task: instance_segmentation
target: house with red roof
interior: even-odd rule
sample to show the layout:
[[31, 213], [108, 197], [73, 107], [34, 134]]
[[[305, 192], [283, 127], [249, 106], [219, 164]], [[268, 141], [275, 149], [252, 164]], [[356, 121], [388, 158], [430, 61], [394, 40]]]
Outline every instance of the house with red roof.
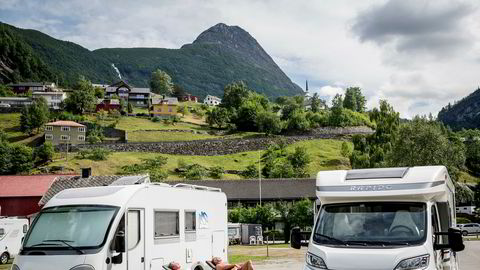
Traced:
[[73, 121], [56, 121], [45, 124], [45, 141], [50, 141], [54, 145], [66, 144], [71, 145], [77, 145], [85, 143], [86, 133], [87, 129], [85, 125], [80, 124]]
[[0, 178], [0, 216], [29, 216], [40, 211], [41, 207], [39, 205], [40, 200], [48, 190], [57, 177], [62, 175], [29, 175], [25, 176], [19, 175], [2, 175]]

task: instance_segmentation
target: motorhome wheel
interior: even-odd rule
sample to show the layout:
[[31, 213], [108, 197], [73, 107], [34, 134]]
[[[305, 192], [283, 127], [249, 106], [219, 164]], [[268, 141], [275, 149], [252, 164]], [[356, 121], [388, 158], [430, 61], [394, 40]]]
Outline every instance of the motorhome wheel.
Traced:
[[9, 258], [9, 254], [6, 252], [5, 252], [1, 254], [0, 259], [0, 264], [6, 264], [8, 262]]

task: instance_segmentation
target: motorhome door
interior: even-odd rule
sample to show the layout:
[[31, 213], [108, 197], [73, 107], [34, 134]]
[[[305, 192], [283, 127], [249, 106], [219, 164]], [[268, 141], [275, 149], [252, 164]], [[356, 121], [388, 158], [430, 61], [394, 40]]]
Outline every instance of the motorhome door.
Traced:
[[145, 239], [144, 216], [144, 209], [129, 209], [127, 216], [127, 235], [126, 233], [127, 241], [127, 256], [128, 270], [145, 270]]
[[221, 230], [222, 231], [214, 231], [212, 234], [212, 257], [217, 257], [224, 258], [225, 248], [225, 231]]

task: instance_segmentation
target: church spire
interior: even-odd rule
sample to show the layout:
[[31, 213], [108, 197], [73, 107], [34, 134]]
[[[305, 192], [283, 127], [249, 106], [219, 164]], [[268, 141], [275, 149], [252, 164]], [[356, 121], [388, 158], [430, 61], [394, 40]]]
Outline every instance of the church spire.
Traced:
[[308, 80], [306, 80], [305, 92], [306, 91], [307, 93], [309, 89], [308, 88]]

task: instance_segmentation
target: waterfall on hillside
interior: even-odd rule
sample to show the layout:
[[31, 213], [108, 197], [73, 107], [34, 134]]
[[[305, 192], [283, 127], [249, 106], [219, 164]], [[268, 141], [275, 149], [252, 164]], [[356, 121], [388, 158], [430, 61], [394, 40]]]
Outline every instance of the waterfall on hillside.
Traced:
[[113, 67], [117, 74], [120, 80], [122, 79], [121, 73], [120, 72], [118, 68], [112, 63], [111, 66]]

